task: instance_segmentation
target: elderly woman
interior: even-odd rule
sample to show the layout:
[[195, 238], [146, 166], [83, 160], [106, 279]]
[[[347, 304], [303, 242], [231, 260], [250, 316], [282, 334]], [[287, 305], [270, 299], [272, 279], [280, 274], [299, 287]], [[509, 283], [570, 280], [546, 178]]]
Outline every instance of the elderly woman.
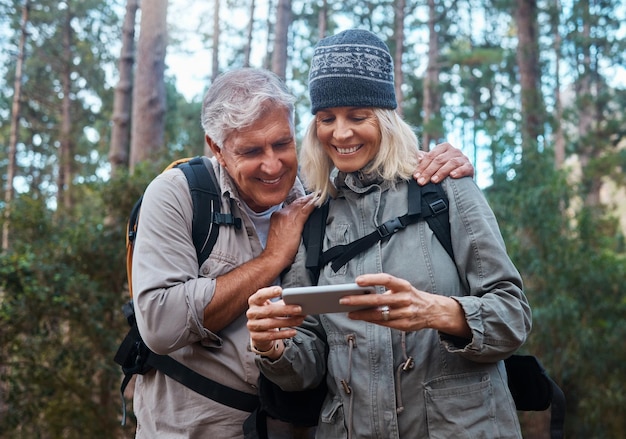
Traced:
[[[375, 286], [381, 294], [343, 297], [342, 304], [367, 308], [351, 312], [302, 316], [301, 307], [280, 302], [281, 287], [262, 288], [249, 299], [248, 321], [252, 350], [257, 353], [257, 363], [264, 375], [285, 390], [311, 389], [324, 380], [329, 388], [319, 418], [317, 438], [522, 438], [515, 407], [508, 388], [504, 360], [523, 344], [531, 329], [531, 310], [522, 289], [522, 279], [507, 254], [494, 214], [476, 184], [469, 178], [447, 179], [442, 182], [449, 202], [449, 220], [454, 260], [450, 256], [423, 220], [360, 252], [336, 271], [330, 266], [321, 267], [319, 285], [355, 282], [362, 286]], [[410, 127], [396, 113], [392, 60], [387, 47], [375, 34], [361, 30], [349, 30], [321, 40], [316, 47], [310, 70], [310, 94], [314, 118], [302, 146], [300, 165], [307, 187], [322, 198], [331, 197], [323, 244], [323, 250], [366, 236], [386, 221], [406, 213], [408, 183], [415, 168], [417, 141]], [[302, 244], [290, 271], [283, 276], [282, 287], [307, 284], [306, 251]]]

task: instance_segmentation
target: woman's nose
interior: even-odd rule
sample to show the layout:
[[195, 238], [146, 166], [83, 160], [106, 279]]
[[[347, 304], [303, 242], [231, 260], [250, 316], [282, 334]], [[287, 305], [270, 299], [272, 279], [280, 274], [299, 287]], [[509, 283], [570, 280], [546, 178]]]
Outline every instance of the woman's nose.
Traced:
[[344, 139], [348, 138], [353, 135], [352, 134], [352, 130], [350, 124], [343, 121], [337, 121], [335, 128], [333, 132], [333, 136], [337, 139]]

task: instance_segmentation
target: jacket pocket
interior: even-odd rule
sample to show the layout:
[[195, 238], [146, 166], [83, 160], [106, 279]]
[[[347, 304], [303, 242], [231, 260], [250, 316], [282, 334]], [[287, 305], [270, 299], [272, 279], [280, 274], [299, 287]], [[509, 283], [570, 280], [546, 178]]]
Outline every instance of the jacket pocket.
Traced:
[[453, 375], [440, 377], [425, 384], [425, 397], [428, 429], [429, 433], [428, 437], [432, 439], [466, 438], [479, 439], [477, 438], [493, 439], [499, 437], [495, 414], [495, 401], [489, 374], [486, 372]]
[[330, 403], [323, 406], [320, 416], [320, 422], [318, 426], [317, 437], [347, 437], [347, 428], [345, 422], [344, 410], [342, 400], [336, 397]]

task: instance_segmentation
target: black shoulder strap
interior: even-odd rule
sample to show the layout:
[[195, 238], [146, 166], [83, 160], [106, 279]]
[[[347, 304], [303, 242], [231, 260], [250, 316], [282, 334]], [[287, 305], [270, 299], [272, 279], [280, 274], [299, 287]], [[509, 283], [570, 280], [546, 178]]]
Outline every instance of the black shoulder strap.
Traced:
[[303, 233], [303, 239], [306, 250], [306, 268], [309, 274], [312, 284], [317, 284], [321, 267], [320, 260], [321, 258], [324, 234], [329, 207], [329, 200], [326, 200], [322, 206], [318, 207], [311, 213], [304, 226]]
[[217, 240], [220, 225], [232, 225], [241, 229], [241, 218], [236, 218], [231, 214], [221, 214], [221, 208], [220, 191], [216, 179], [213, 168], [205, 165], [204, 160], [199, 156], [178, 165], [185, 175], [188, 181], [194, 209], [193, 213], [192, 236], [197, 255], [199, 266], [207, 259]]
[[167, 355], [159, 355], [150, 351], [147, 360], [147, 364], [162, 372], [171, 378], [200, 394], [208, 398], [233, 408], [243, 411], [252, 412], [259, 406], [259, 400], [257, 395], [243, 392], [226, 386], [216, 381], [210, 379], [196, 372]]
[[451, 239], [449, 216], [449, 202], [441, 183], [434, 183], [430, 182], [423, 186], [420, 186], [412, 179], [409, 184], [409, 204], [413, 200], [420, 199], [422, 217], [426, 220], [429, 226], [452, 260], [454, 261], [454, 256]]
[[425, 219], [442, 245], [450, 256], [454, 260], [450, 233], [448, 201], [446, 194], [440, 184], [429, 183], [424, 186], [420, 186], [411, 178], [408, 188], [408, 212], [404, 215], [385, 222], [373, 232], [349, 244], [339, 245], [322, 252], [322, 245], [328, 210], [328, 200], [322, 207], [315, 209], [305, 224], [303, 235], [304, 243], [307, 250], [306, 267], [313, 283], [316, 284], [322, 267], [331, 262], [331, 267], [336, 271], [357, 255], [381, 240], [387, 239], [393, 234], [403, 229], [410, 224]]

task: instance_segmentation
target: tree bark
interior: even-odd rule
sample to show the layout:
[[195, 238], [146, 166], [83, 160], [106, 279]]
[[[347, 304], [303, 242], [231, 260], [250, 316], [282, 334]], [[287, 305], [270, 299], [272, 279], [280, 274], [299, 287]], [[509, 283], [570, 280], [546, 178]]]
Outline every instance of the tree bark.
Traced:
[[138, 0], [127, 0], [125, 16], [122, 31], [122, 46], [118, 63], [119, 73], [119, 81], [115, 88], [112, 122], [111, 139], [109, 154], [109, 160], [111, 167], [111, 176], [115, 177], [119, 168], [128, 168], [130, 141], [130, 129], [132, 105], [133, 73], [135, 42], [134, 43], [136, 14], [139, 6]]
[[154, 157], [164, 145], [164, 119], [166, 102], [164, 78], [165, 62], [167, 43], [167, 0], [142, 0], [142, 7], [140, 30], [137, 52], [137, 63], [133, 90], [130, 168], [131, 174], [137, 164]]
[[404, 41], [404, 25], [406, 1], [404, 0], [394, 0], [394, 16], [395, 22], [394, 37], [395, 41], [394, 62], [394, 75], [396, 99], [398, 104], [397, 111], [401, 117], [403, 114], [403, 96], [402, 87], [404, 80], [402, 67], [403, 65]]
[[254, 18], [256, 5], [255, 4], [255, 0], [251, 0], [249, 8], [249, 19], [248, 23], [247, 30], [246, 44], [244, 48], [244, 67], [250, 67], [250, 60], [252, 40], [255, 20]]
[[579, 113], [578, 126], [578, 136], [580, 144], [579, 150], [579, 158], [582, 170], [584, 183], [587, 191], [584, 202], [586, 206], [593, 207], [600, 204], [600, 190], [602, 186], [602, 182], [599, 177], [588, 171], [588, 166], [599, 154], [598, 150], [594, 144], [594, 123], [598, 118], [594, 101], [598, 95], [597, 90], [594, 94], [594, 80], [595, 74], [592, 62], [592, 42], [591, 7], [588, 0], [583, 0], [578, 6], [581, 10], [582, 28], [580, 34], [581, 40], [579, 52], [583, 55], [577, 70], [581, 72], [576, 83], [576, 93]]
[[213, 30], [212, 43], [212, 70], [211, 81], [214, 81], [220, 73], [219, 64], [219, 55], [220, 33], [220, 0], [214, 0]]
[[62, 202], [58, 205], [68, 211], [72, 208], [73, 202], [72, 190], [73, 170], [74, 143], [72, 139], [71, 86], [72, 82], [71, 78], [73, 53], [72, 48], [72, 41], [73, 31], [71, 25], [72, 17], [72, 13], [69, 7], [65, 10], [65, 21], [63, 27], [63, 64], [61, 78], [63, 94], [61, 109], [60, 146], [59, 156], [60, 160], [59, 173], [57, 183], [58, 199]]
[[322, 5], [318, 13], [318, 40], [323, 39], [326, 35], [327, 30], [328, 14], [328, 0], [323, 0]]
[[521, 94], [521, 112], [522, 124], [521, 128], [522, 138], [522, 160], [528, 159], [532, 160], [537, 151], [537, 141], [542, 132], [543, 107], [540, 92], [540, 78], [537, 19], [537, 5], [536, 0], [516, 0], [516, 6], [514, 16], [517, 27], [518, 37], [518, 45], [516, 55], [520, 78]]
[[438, 92], [439, 84], [439, 77], [440, 69], [438, 60], [439, 56], [439, 38], [436, 26], [438, 19], [434, 0], [427, 0], [429, 15], [428, 22], [429, 36], [428, 63], [424, 80], [423, 91], [424, 95], [423, 106], [423, 127], [422, 144], [421, 146], [424, 151], [429, 151], [431, 142], [438, 135], [434, 131], [433, 120], [440, 111], [440, 101]]
[[292, 18], [291, 0], [278, 0], [277, 15], [273, 50], [272, 57], [272, 66], [271, 70], [277, 75], [284, 80], [286, 79], [286, 71], [288, 51], [288, 33]]
[[22, 9], [20, 36], [15, 74], [10, 127], [10, 135], [8, 149], [8, 159], [6, 180], [4, 218], [2, 234], [2, 250], [5, 251], [10, 248], [10, 213], [14, 198], [14, 192], [13, 183], [16, 173], [16, 164], [17, 144], [19, 140], [19, 126], [21, 107], [21, 95], [23, 75], [22, 71], [25, 55], [25, 47], [27, 35], [27, 25], [29, 21], [30, 4], [29, 0], [25, 0]]
[[554, 0], [553, 22], [552, 31], [554, 38], [555, 68], [554, 76], [555, 78], [555, 120], [556, 126], [554, 138], [555, 150], [555, 166], [558, 170], [563, 166], [565, 159], [565, 138], [563, 128], [563, 108], [561, 92], [560, 77], [561, 48], [562, 38], [559, 29], [561, 9], [560, 0]]
[[266, 45], [266, 54], [263, 61], [263, 68], [270, 69], [271, 63], [271, 52], [270, 50], [273, 32], [273, 27], [271, 17], [273, 16], [274, 12], [273, 0], [268, 0], [267, 8], [267, 13], [266, 26], [267, 30]]

